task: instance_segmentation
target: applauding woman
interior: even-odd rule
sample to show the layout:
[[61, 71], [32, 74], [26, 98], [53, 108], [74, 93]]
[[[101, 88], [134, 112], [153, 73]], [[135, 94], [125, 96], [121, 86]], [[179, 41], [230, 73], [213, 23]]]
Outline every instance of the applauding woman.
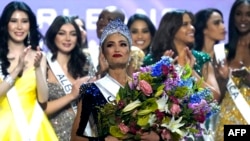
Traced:
[[0, 139], [5, 141], [10, 140], [20, 141], [33, 140], [31, 141], [58, 140], [49, 122], [39, 104], [47, 103], [48, 97], [48, 89], [46, 83], [46, 59], [43, 55], [38, 46], [39, 40], [41, 39], [41, 35], [38, 30], [35, 16], [28, 5], [23, 2], [18, 2], [14, 1], [9, 3], [4, 9], [0, 19], [0, 73], [0, 115], [1, 115], [0, 122]]

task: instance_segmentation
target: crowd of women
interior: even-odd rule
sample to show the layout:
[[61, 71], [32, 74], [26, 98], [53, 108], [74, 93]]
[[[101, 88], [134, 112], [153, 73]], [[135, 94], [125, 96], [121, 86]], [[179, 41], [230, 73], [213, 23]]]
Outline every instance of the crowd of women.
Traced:
[[[219, 9], [213, 8], [200, 9], [196, 14], [180, 8], [164, 13], [157, 29], [147, 16], [142, 14], [135, 14], [129, 17], [126, 24], [124, 11], [114, 6], [105, 7], [100, 14], [96, 26], [96, 32], [100, 42], [100, 47], [87, 47], [87, 34], [84, 21], [77, 16], [66, 16], [60, 15], [56, 17], [44, 36], [39, 31], [36, 16], [28, 5], [21, 1], [13, 1], [6, 5], [0, 18], [0, 140], [7, 141], [70, 141], [86, 140], [93, 141], [114, 141], [119, 140], [109, 135], [100, 137], [97, 133], [98, 115], [98, 108], [114, 98], [120, 87], [124, 87], [128, 81], [131, 81], [132, 74], [142, 66], [151, 65], [158, 61], [165, 55], [175, 58], [178, 65], [182, 66], [189, 65], [192, 69], [192, 75], [198, 81], [202, 79], [202, 87], [210, 89], [215, 99], [220, 107], [220, 111], [213, 118], [207, 119], [204, 125], [204, 132], [201, 137], [193, 139], [197, 140], [224, 141], [223, 129], [225, 124], [250, 124], [249, 108], [250, 100], [250, 0], [235, 0], [230, 10], [228, 29], [225, 28], [223, 14]], [[141, 133], [141, 141], [159, 141], [165, 139], [154, 132]], [[224, 41], [227, 35], [229, 41], [220, 47], [226, 47], [219, 54], [225, 54], [225, 58], [218, 61], [218, 53], [214, 51], [214, 46]], [[232, 91], [229, 87], [229, 83], [235, 85], [238, 95], [242, 96], [239, 103], [231, 97]], [[46, 48], [39, 47], [40, 42], [44, 43]]]

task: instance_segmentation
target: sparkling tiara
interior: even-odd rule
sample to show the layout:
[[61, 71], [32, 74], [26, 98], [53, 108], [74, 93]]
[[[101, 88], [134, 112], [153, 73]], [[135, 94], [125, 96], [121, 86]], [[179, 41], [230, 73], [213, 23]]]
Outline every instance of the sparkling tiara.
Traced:
[[130, 32], [127, 26], [128, 25], [126, 25], [118, 18], [114, 20], [113, 20], [110, 22], [109, 23], [104, 29], [100, 39], [100, 45], [102, 45], [107, 37], [112, 34], [117, 33], [119, 33], [126, 37], [128, 41], [130, 46], [132, 45], [132, 40]]

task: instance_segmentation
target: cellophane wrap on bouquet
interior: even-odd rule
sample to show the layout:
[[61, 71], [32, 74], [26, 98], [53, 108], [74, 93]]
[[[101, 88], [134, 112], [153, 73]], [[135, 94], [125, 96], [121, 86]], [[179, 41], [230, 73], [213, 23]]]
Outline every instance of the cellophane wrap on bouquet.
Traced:
[[140, 135], [144, 132], [153, 131], [160, 135], [163, 140], [171, 139], [176, 140], [184, 139], [191, 134], [199, 136], [203, 129], [199, 125], [205, 121], [205, 119], [218, 111], [217, 103], [213, 100], [212, 93], [208, 88], [202, 88], [201, 86], [202, 80], [197, 81], [191, 76], [192, 68], [187, 65], [184, 68], [173, 64], [173, 59], [165, 56], [155, 64], [150, 66], [141, 67], [139, 71], [133, 74], [132, 81], [128, 82], [125, 87], [120, 89], [116, 96], [116, 100], [112, 103], [108, 103], [103, 107], [99, 107], [100, 112], [98, 116], [99, 122], [98, 127], [100, 135], [111, 135], [120, 139], [127, 140], [140, 140]]

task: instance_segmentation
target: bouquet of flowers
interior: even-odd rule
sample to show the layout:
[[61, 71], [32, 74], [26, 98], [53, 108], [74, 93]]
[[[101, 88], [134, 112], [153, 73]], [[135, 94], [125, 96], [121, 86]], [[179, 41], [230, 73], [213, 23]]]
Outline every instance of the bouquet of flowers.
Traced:
[[112, 103], [108, 103], [103, 107], [99, 107], [100, 111], [98, 117], [99, 122], [98, 127], [100, 136], [109, 134], [120, 139], [127, 140], [140, 140], [140, 133], [153, 131], [160, 135], [162, 139], [166, 140], [168, 139], [177, 140], [181, 139], [190, 134], [199, 134], [202, 130], [199, 125], [204, 122], [206, 118], [207, 118], [218, 110], [217, 103], [214, 101], [210, 90], [205, 88], [201, 88], [201, 81], [196, 81], [191, 75], [191, 69], [188, 65], [184, 67], [175, 66], [172, 62], [172, 58], [167, 57], [163, 57], [160, 61], [153, 65], [139, 68], [141, 70], [133, 74], [132, 81], [128, 83], [125, 87], [120, 89], [116, 97], [116, 100]]

